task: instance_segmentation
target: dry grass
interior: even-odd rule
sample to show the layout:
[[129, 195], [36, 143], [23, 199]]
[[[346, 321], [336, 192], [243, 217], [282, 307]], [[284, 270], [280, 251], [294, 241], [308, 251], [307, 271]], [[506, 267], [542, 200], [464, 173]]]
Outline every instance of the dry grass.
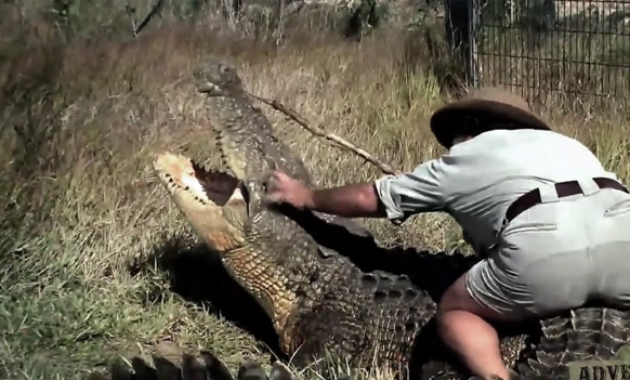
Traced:
[[[276, 98], [317, 122], [326, 121], [329, 128], [405, 171], [441, 152], [427, 129], [429, 113], [445, 100], [432, 73], [408, 60], [408, 42], [395, 33], [380, 33], [358, 43], [319, 39], [305, 40], [279, 48], [236, 40], [201, 28], [170, 26], [147, 34], [136, 41], [97, 40], [87, 44], [31, 44], [26, 48], [5, 49], [0, 74], [2, 117], [0, 161], [0, 280], [0, 377], [35, 379], [71, 379], [118, 355], [128, 356], [166, 346], [214, 351], [234, 366], [247, 353], [268, 361], [268, 351], [257, 338], [268, 335], [268, 327], [250, 332], [243, 327], [257, 323], [257, 313], [243, 311], [252, 305], [218, 268], [201, 264], [195, 241], [180, 213], [176, 210], [148, 168], [154, 153], [168, 149], [216, 162], [214, 139], [204, 116], [203, 97], [196, 93], [190, 79], [191, 67], [206, 53], [219, 54], [237, 64], [249, 90], [261, 96]], [[354, 157], [318, 141], [272, 110], [264, 108], [282, 139], [290, 143], [323, 186], [377, 178], [380, 174]], [[617, 171], [627, 183], [630, 176], [630, 128], [625, 115], [597, 115], [588, 119], [547, 115], [561, 131], [585, 141], [603, 161], [606, 167]], [[399, 230], [382, 221], [368, 224], [382, 242], [406, 244], [439, 250], [463, 247], [457, 226], [444, 215], [427, 215], [415, 217]], [[181, 277], [182, 267], [194, 270]]]

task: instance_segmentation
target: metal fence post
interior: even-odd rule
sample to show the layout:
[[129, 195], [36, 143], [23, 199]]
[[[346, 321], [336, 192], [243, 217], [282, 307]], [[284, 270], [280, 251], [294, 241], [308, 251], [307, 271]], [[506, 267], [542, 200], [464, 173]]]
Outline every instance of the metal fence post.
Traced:
[[480, 7], [479, 0], [471, 0], [469, 10], [469, 31], [468, 35], [469, 39], [468, 46], [469, 47], [468, 66], [469, 85], [474, 88], [479, 87], [479, 76], [478, 57], [477, 40], [476, 36], [477, 32], [477, 26], [479, 18]]

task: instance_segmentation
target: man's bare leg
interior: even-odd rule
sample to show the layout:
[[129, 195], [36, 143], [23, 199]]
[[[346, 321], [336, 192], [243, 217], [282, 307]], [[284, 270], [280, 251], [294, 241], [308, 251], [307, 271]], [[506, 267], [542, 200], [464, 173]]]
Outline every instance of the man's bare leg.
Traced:
[[486, 379], [497, 376], [503, 379], [509, 379], [509, 371], [502, 359], [499, 344], [499, 339], [495, 328], [488, 323], [484, 318], [497, 320], [506, 319], [492, 310], [479, 304], [471, 298], [466, 289], [466, 273], [445, 292], [439, 304], [437, 319], [439, 334], [445, 345], [455, 352], [474, 375]]

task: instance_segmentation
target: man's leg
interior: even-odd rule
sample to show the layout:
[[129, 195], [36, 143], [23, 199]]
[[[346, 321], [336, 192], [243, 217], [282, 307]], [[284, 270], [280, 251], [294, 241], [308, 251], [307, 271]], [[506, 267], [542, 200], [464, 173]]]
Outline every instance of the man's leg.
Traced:
[[[549, 234], [539, 233], [534, 236], [529, 232], [522, 237], [537, 237], [536, 244], [529, 243], [532, 249], [527, 251], [521, 251], [521, 244], [512, 244], [501, 251], [493, 252], [488, 259], [479, 262], [452, 284], [442, 297], [438, 306], [437, 322], [439, 333], [446, 346], [456, 353], [474, 375], [486, 379], [495, 376], [509, 380], [509, 371], [503, 362], [500, 352], [498, 334], [490, 322], [519, 322], [532, 317], [548, 316], [564, 310], [582, 305], [587, 299], [589, 292], [588, 281], [583, 280], [589, 276], [589, 260], [584, 249], [567, 252], [543, 252], [537, 244], [545, 244], [549, 248], [560, 239], [557, 234]], [[522, 243], [515, 233], [511, 238], [511, 243]]]
[[438, 307], [437, 321], [439, 334], [446, 346], [456, 353], [474, 375], [486, 379], [497, 376], [503, 379], [509, 379], [509, 372], [501, 357], [498, 335], [495, 328], [488, 323], [486, 319], [495, 320], [507, 320], [507, 318], [475, 301], [470, 295], [467, 289], [467, 273], [454, 282], [443, 295]]

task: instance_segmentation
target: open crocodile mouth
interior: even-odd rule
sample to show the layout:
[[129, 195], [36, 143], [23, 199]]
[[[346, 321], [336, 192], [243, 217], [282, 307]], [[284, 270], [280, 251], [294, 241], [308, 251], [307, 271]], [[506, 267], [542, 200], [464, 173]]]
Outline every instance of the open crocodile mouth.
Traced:
[[212, 170], [208, 170], [198, 163], [184, 156], [171, 153], [162, 153], [156, 157], [154, 164], [155, 169], [171, 195], [183, 192], [188, 194], [188, 197], [204, 205], [213, 205], [221, 207], [225, 206], [231, 199], [236, 198], [244, 199], [247, 203], [247, 192], [242, 182], [237, 179], [233, 176], [224, 172]]

